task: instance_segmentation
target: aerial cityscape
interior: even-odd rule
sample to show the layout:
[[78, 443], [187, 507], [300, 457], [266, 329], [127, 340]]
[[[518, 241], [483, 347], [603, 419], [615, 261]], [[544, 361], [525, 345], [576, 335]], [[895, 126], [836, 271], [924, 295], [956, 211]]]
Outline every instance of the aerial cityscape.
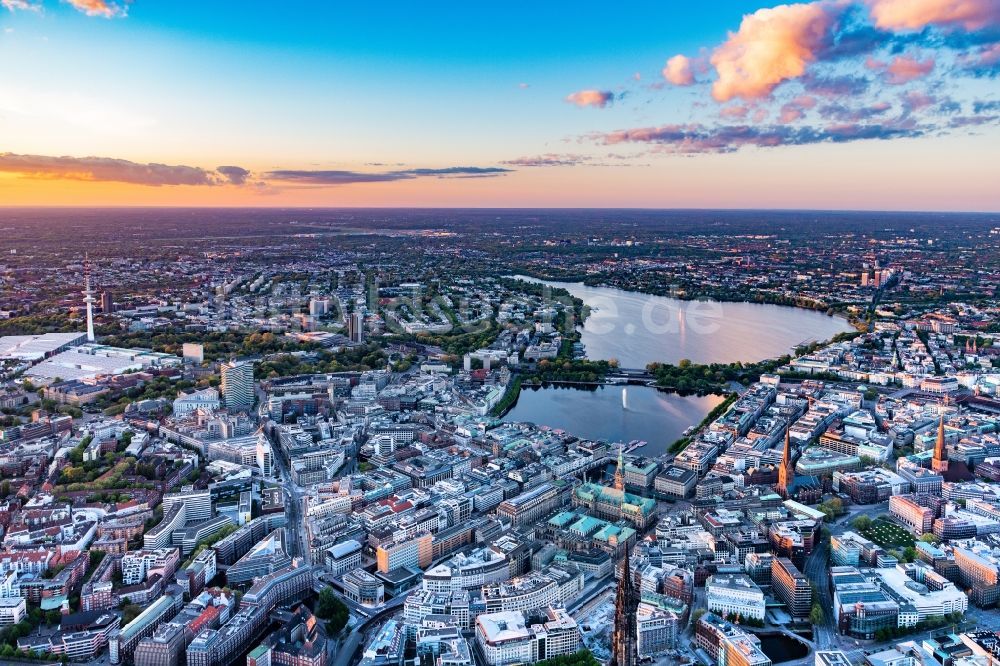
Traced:
[[529, 7], [312, 3], [158, 3], [151, 0], [0, 0], [0, 516], [0, 666], [48, 663], [138, 666], [1000, 666], [1000, 2], [996, 0], [828, 0], [780, 5], [751, 1]]

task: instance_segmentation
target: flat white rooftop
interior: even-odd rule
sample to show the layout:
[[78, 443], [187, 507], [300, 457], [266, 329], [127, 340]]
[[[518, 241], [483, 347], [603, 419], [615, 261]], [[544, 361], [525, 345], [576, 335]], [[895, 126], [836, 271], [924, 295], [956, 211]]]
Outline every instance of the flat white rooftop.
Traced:
[[28, 361], [38, 361], [53, 353], [70, 345], [83, 343], [86, 339], [86, 333], [45, 333], [47, 334], [16, 336], [6, 336], [0, 337], [0, 358]]
[[182, 360], [177, 356], [144, 350], [119, 348], [93, 343], [87, 343], [57, 354], [29, 369], [25, 375], [44, 380], [53, 380], [57, 378], [64, 380], [77, 380], [88, 379], [103, 375], [113, 375], [140, 370], [152, 366], [165, 366], [179, 364]]

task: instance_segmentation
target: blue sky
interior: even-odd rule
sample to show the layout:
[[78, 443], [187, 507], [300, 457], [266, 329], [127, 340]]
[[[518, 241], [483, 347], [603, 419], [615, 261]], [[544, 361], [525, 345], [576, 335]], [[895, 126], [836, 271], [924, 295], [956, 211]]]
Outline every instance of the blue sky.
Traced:
[[[881, 199], [868, 190], [848, 207], [905, 208], [914, 181], [953, 187], [953, 198], [929, 197], [917, 207], [1000, 208], [986, 175], [983, 146], [998, 148], [998, 132], [988, 105], [998, 97], [995, 72], [986, 67], [954, 74], [962, 57], [986, 59], [1000, 39], [1000, 21], [985, 0], [980, 14], [971, 17], [942, 14], [947, 0], [822, 0], [783, 8], [766, 2], [550, 3], [336, 3], [174, 2], [143, 0], [120, 6], [105, 0], [0, 0], [0, 84], [0, 153], [15, 156], [0, 162], [0, 198], [21, 204], [49, 198], [114, 203], [168, 202], [289, 204], [494, 205], [790, 205], [837, 203], [829, 187], [862, 185], [852, 161], [895, 165], [932, 150], [939, 166], [915, 173], [909, 164]], [[728, 98], [715, 83], [725, 75], [711, 60], [722, 46], [765, 48], [811, 21], [833, 40], [849, 32], [853, 21], [872, 31], [880, 20], [888, 26], [849, 59], [824, 44], [810, 44], [804, 75], [784, 75]], [[208, 170], [203, 182], [218, 185], [217, 165], [239, 165], [251, 173], [242, 185], [166, 192], [166, 188], [78, 161], [51, 166], [53, 157], [105, 159]], [[373, 185], [339, 174], [330, 182], [282, 183], [267, 174], [290, 169], [362, 173], [406, 173]], [[804, 80], [849, 75], [870, 81], [863, 95], [816, 96]], [[494, 178], [414, 177], [412, 169], [497, 168]], [[692, 80], [675, 86], [661, 71], [674, 55], [690, 64]], [[775, 65], [767, 52], [763, 60], [740, 56], [736, 65], [749, 78]], [[773, 169], [773, 185], [750, 172]], [[910, 1], [904, 18], [892, 4]], [[846, 117], [861, 129], [842, 129]], [[733, 185], [720, 192], [720, 178]]]

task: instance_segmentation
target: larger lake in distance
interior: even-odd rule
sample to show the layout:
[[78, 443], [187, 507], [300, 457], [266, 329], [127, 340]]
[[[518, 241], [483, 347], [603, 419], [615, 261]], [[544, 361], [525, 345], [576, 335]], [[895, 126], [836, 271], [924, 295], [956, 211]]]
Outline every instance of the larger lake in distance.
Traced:
[[[644, 440], [648, 445], [635, 451], [637, 455], [653, 456], [664, 454], [672, 443], [681, 437], [687, 428], [700, 422], [712, 409], [723, 401], [723, 397], [715, 395], [697, 396], [663, 392], [651, 387], [639, 386], [602, 385], [588, 389], [551, 385], [540, 388], [526, 387], [521, 390], [517, 403], [502, 420], [509, 422], [528, 422], [563, 430], [582, 438], [629, 442], [633, 440]], [[623, 387], [627, 392], [627, 408], [623, 407], [622, 395]]]
[[827, 340], [839, 333], [854, 330], [845, 319], [794, 307], [742, 302], [689, 301], [604, 287], [591, 287], [579, 282], [556, 282], [515, 275], [518, 279], [564, 289], [584, 302], [592, 311], [582, 327], [582, 339], [587, 357], [593, 360], [617, 359], [621, 367], [642, 369], [652, 362], [677, 363], [684, 358], [698, 364], [760, 361], [790, 353], [799, 344]]

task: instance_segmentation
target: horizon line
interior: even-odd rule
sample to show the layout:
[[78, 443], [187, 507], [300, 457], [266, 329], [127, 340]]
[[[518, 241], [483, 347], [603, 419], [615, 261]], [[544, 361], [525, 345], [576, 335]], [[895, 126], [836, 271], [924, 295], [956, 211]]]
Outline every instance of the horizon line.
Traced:
[[13, 210], [167, 210], [295, 210], [308, 211], [341, 210], [416, 211], [425, 210], [512, 211], [625, 211], [658, 212], [802, 212], [825, 213], [855, 213], [949, 215], [1000, 215], [1000, 210], [888, 209], [822, 208], [771, 207], [647, 207], [625, 206], [453, 206], [247, 206], [221, 205], [157, 205], [109, 204], [87, 205], [53, 204], [0, 204], [0, 211]]

